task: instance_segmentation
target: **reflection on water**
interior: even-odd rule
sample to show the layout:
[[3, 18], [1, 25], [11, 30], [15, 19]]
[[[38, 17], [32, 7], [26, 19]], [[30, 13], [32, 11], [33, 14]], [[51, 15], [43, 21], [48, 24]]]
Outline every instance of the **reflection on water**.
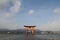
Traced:
[[[0, 34], [0, 40], [26, 40], [26, 35], [18, 34]], [[34, 35], [34, 40], [60, 40], [60, 35]], [[31, 35], [28, 35], [28, 40], [32, 40], [32, 39]]]

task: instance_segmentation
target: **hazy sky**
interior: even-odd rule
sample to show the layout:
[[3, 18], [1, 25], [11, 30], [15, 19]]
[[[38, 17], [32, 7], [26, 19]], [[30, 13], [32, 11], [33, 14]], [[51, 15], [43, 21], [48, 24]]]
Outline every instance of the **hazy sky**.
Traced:
[[54, 30], [52, 31], [56, 30], [54, 31], [60, 31], [60, 0], [0, 0], [0, 28], [3, 29], [8, 29], [6, 28], [11, 29], [16, 29], [19, 28], [17, 29], [22, 28], [25, 26], [23, 25], [36, 25], [37, 27], [35, 28], [42, 30]]

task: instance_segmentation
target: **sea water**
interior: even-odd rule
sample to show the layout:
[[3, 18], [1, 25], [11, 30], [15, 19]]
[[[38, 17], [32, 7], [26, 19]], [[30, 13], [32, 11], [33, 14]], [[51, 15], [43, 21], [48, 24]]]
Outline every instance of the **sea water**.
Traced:
[[29, 39], [25, 39], [27, 38], [27, 36], [23, 34], [0, 34], [0, 40], [56, 40], [60, 40], [60, 35], [34, 35], [34, 39], [32, 39], [32, 35], [28, 35], [28, 38]]

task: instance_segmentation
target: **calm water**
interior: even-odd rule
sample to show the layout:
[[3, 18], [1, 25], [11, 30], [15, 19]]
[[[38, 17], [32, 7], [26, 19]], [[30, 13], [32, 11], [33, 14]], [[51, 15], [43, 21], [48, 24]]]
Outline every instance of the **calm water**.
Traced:
[[[26, 35], [18, 34], [0, 34], [0, 40], [26, 40]], [[60, 35], [34, 35], [34, 40], [60, 40]], [[28, 40], [32, 40], [32, 36], [30, 34], [28, 37]]]

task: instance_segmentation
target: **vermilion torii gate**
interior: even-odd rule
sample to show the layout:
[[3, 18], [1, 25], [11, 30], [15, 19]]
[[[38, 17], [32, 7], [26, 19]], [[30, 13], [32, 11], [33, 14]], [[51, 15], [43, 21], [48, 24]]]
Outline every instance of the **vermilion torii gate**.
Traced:
[[[28, 31], [31, 30], [32, 32], [32, 38], [34, 38], [34, 31], [35, 29], [33, 28], [37, 26], [26, 26], [25, 24], [24, 28], [25, 26], [26, 32], [27, 38], [28, 38]], [[27, 39], [27, 40], [28, 40], [28, 39]]]
[[26, 34], [27, 34], [29, 29], [30, 30], [32, 31], [32, 35], [34, 35], [34, 27], [37, 27], [35, 26], [24, 26], [26, 30]]

